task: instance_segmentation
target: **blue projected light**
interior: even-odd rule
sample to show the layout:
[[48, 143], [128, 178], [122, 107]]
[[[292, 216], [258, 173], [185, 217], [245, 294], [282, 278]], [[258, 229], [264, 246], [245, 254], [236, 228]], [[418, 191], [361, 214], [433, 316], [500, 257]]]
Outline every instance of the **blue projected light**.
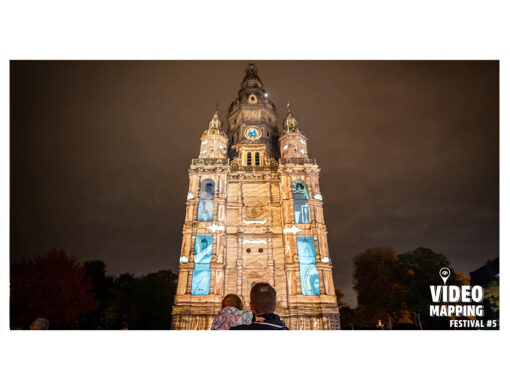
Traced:
[[318, 273], [316, 266], [316, 260], [314, 242], [314, 238], [310, 236], [311, 237], [297, 237], [297, 242], [298, 254], [300, 269], [301, 290], [303, 295], [320, 295], [320, 287]]
[[210, 273], [209, 264], [195, 264], [195, 267], [193, 273], [192, 283], [192, 287], [191, 291], [192, 295], [208, 295], [210, 286]]
[[195, 242], [195, 257], [194, 259], [195, 265], [192, 278], [192, 287], [191, 291], [192, 295], [209, 295], [210, 279], [210, 275], [209, 263], [211, 262], [212, 254], [212, 243], [213, 235], [197, 235]]
[[298, 254], [299, 262], [302, 264], [315, 264], [316, 260], [314, 242], [314, 238], [310, 236], [311, 237], [302, 237], [298, 236], [297, 239]]
[[214, 206], [215, 182], [211, 179], [203, 179], [200, 186], [199, 197], [200, 201], [199, 202], [197, 217], [197, 221], [212, 221], [214, 216]]
[[200, 263], [210, 263], [212, 255], [212, 235], [197, 235], [195, 242], [195, 256], [194, 260], [195, 264]]
[[294, 212], [295, 222], [296, 224], [309, 223], [311, 222], [310, 217], [310, 209], [306, 201], [300, 200], [295, 200], [294, 203]]
[[300, 264], [301, 286], [303, 296], [304, 295], [320, 295], [320, 288], [318, 272], [315, 264], [310, 264], [306, 265]]
[[261, 130], [255, 127], [251, 127], [245, 131], [245, 135], [248, 139], [255, 140], [261, 137]]
[[214, 204], [213, 200], [208, 200], [200, 199], [198, 210], [197, 219], [199, 221], [213, 221], [214, 209]]
[[311, 223], [310, 213], [310, 209], [308, 205], [308, 199], [309, 199], [307, 187], [305, 183], [300, 180], [295, 180], [292, 184], [292, 190], [294, 205], [294, 216], [296, 224]]

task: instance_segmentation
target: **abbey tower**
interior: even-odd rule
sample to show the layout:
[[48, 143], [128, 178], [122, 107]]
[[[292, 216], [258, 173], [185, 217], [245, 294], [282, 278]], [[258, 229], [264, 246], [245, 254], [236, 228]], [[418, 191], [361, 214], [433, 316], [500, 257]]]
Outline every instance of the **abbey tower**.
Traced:
[[339, 329], [339, 319], [323, 212], [323, 199], [319, 186], [319, 166], [308, 155], [307, 141], [290, 109], [283, 123], [279, 124], [276, 108], [265, 91], [254, 64], [249, 64], [238, 94], [229, 109], [226, 128], [223, 127], [217, 111], [202, 134], [198, 158], [193, 159], [189, 171], [189, 189], [187, 197], [177, 292], [173, 309], [172, 329], [209, 329], [223, 297], [231, 292], [239, 295], [248, 309], [250, 286], [259, 281], [268, 282], [276, 288], [278, 301], [276, 312], [290, 329]]

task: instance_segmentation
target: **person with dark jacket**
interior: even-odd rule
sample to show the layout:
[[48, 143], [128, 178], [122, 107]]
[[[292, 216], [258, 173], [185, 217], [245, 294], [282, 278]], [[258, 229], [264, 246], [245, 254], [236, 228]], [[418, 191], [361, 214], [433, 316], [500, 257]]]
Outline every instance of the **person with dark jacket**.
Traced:
[[252, 324], [245, 324], [232, 327], [228, 330], [290, 330], [286, 327], [284, 322], [280, 320], [279, 316], [273, 313], [276, 306], [276, 291], [270, 284], [261, 282], [255, 284], [252, 288], [250, 294], [250, 307], [253, 313]]

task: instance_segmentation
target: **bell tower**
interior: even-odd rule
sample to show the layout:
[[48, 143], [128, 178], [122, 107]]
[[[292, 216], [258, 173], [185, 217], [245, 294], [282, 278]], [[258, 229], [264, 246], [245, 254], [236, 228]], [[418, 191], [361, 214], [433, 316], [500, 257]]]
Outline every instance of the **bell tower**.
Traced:
[[192, 161], [189, 171], [190, 183], [187, 197], [177, 292], [174, 303], [172, 328], [177, 329], [209, 329], [223, 297], [230, 293], [237, 294], [248, 309], [251, 286], [260, 281], [271, 283], [277, 292], [277, 312], [290, 329], [339, 329], [339, 318], [333, 281], [323, 211], [323, 201], [319, 186], [319, 168], [314, 159], [309, 158], [306, 137], [297, 126], [297, 121], [289, 107], [281, 129], [278, 129], [276, 108], [265, 89], [254, 64], [250, 63], [247, 67], [237, 96], [230, 106], [227, 117], [228, 127], [223, 131], [218, 111], [214, 114], [201, 138], [199, 156]]
[[227, 118], [229, 125], [228, 133], [231, 145], [231, 158], [240, 165], [247, 166], [262, 166], [271, 162], [270, 158], [277, 159], [279, 155], [278, 148], [278, 136], [276, 107], [270, 99], [258, 75], [258, 70], [254, 64], [250, 63], [247, 68], [237, 96], [230, 106]]
[[339, 329], [340, 325], [332, 272], [332, 267], [327, 240], [327, 233], [323, 211], [323, 199], [319, 186], [319, 168], [314, 159], [308, 157], [307, 139], [298, 127], [298, 122], [291, 111], [288, 103], [286, 117], [283, 121], [280, 139], [280, 156], [279, 165], [281, 193], [282, 225], [286, 264], [286, 272], [289, 290], [289, 319], [293, 327], [309, 329]]

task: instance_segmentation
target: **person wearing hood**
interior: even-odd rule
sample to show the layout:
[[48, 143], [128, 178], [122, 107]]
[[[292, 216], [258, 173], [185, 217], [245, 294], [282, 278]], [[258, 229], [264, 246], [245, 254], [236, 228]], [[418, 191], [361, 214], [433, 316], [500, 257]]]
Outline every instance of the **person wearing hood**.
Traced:
[[228, 330], [232, 327], [244, 324], [248, 324], [252, 322], [253, 316], [251, 312], [243, 311], [243, 303], [239, 296], [233, 294], [229, 294], [222, 299], [222, 309], [218, 312], [218, 316], [215, 317], [212, 324], [211, 330]]
[[239, 325], [230, 328], [230, 330], [289, 330], [286, 326], [284, 322], [280, 320], [279, 316], [273, 313], [276, 307], [276, 291], [269, 283], [256, 283], [252, 288], [250, 294], [250, 306], [253, 313], [253, 319], [251, 323]]

